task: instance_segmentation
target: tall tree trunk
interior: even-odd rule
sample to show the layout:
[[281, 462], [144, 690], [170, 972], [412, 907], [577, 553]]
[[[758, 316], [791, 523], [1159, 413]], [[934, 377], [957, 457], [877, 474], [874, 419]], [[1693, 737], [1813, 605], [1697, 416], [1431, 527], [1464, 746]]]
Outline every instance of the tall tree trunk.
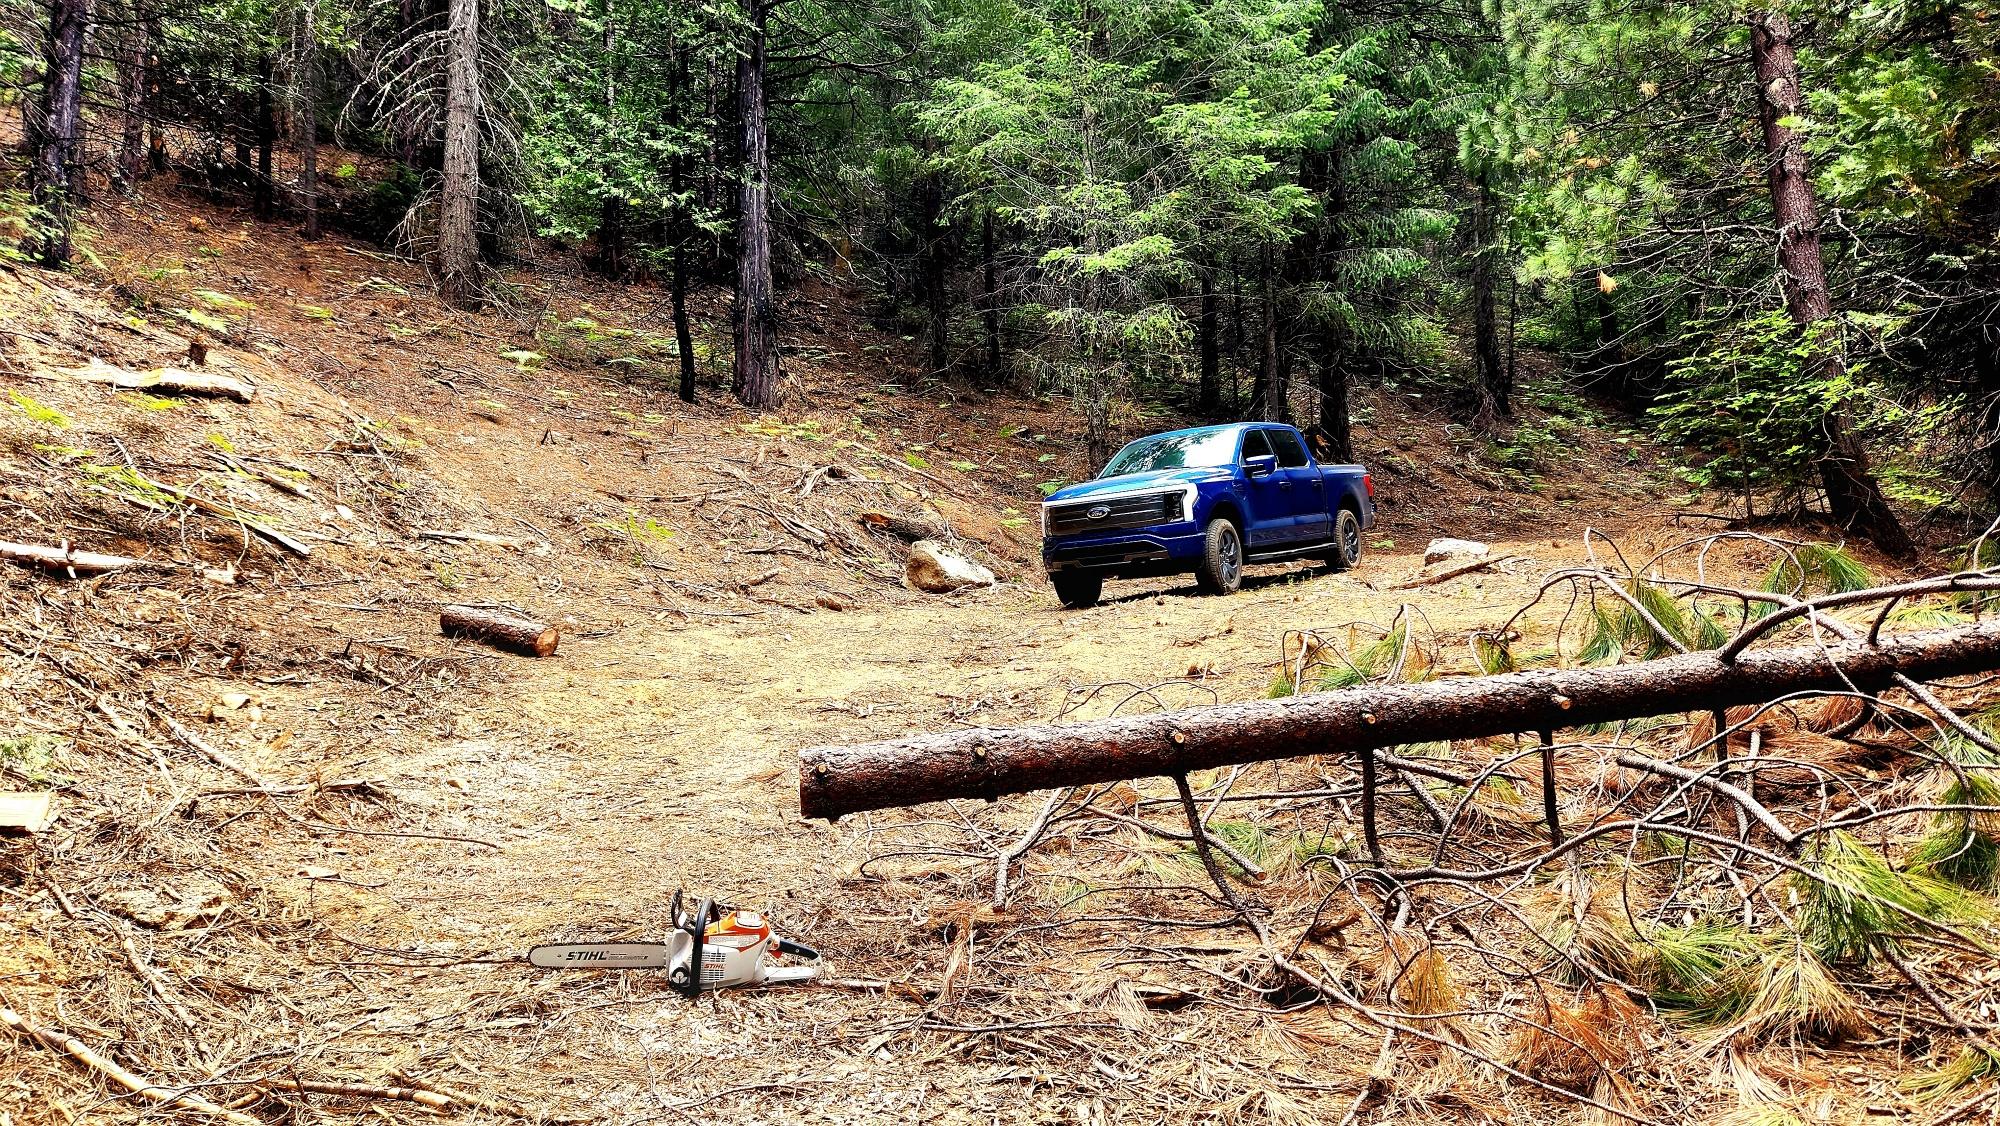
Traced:
[[[1241, 376], [1245, 365], [1244, 354], [1247, 345], [1242, 273], [1239, 267], [1232, 261], [1229, 293], [1231, 297], [1230, 338], [1227, 350], [1230, 360], [1231, 382], [1231, 416], [1239, 419], [1245, 417], [1241, 389]], [[1253, 401], [1259, 389], [1253, 383]]]
[[299, 132], [302, 161], [300, 188], [302, 206], [304, 210], [304, 238], [309, 241], [318, 240], [322, 234], [319, 201], [317, 127], [318, 51], [317, 38], [317, 0], [306, 0], [301, 9], [301, 38], [295, 78], [297, 87], [294, 123]]
[[[627, 271], [624, 238], [623, 200], [617, 188], [609, 184], [609, 162], [605, 166], [607, 186], [600, 202], [598, 242], [598, 266], [603, 273], [614, 278], [620, 277]], [[603, 64], [605, 69], [603, 98], [606, 121], [615, 129], [618, 117], [618, 94], [616, 58], [617, 45], [615, 0], [605, 0], [602, 39]]]
[[737, 281], [734, 312], [736, 343], [734, 390], [743, 405], [760, 410], [776, 408], [781, 400], [776, 304], [772, 268], [772, 234], [770, 226], [769, 156], [764, 88], [769, 0], [749, 0], [749, 40], [737, 61], [743, 163], [741, 184]]
[[[392, 125], [400, 162], [410, 169], [418, 168], [420, 136], [413, 109], [408, 102], [399, 100]], [[398, 0], [397, 13], [398, 40], [401, 44], [397, 68], [399, 72], [407, 72], [414, 62], [413, 40], [415, 29], [423, 14], [418, 0]]]
[[917, 208], [920, 231], [918, 271], [919, 283], [926, 306], [926, 321], [931, 373], [934, 377], [943, 378], [949, 365], [949, 336], [948, 245], [951, 227], [943, 215], [944, 193], [941, 175], [933, 169], [918, 174], [916, 185]]
[[39, 212], [24, 249], [44, 266], [57, 269], [70, 263], [73, 219], [81, 192], [82, 74], [91, 0], [51, 0], [44, 56], [43, 92], [40, 107], [28, 118], [29, 157], [28, 183], [31, 199]]
[[481, 181], [479, 142], [482, 93], [478, 68], [480, 0], [449, 0], [446, 54], [446, 98], [442, 187], [436, 264], [442, 297], [461, 308], [477, 303], [481, 290], [478, 226]]
[[[1344, 463], [1352, 461], [1351, 399], [1347, 349], [1347, 327], [1330, 317], [1319, 326], [1321, 353], [1318, 394], [1318, 430], [1327, 444], [1324, 460]], [[1348, 203], [1344, 146], [1338, 143], [1328, 147], [1324, 163], [1323, 234], [1313, 273], [1320, 284], [1334, 290], [1340, 285], [1339, 267], [1347, 245], [1346, 211]]]
[[[1779, 229], [1778, 256], [1783, 291], [1791, 318], [1810, 335], [1835, 317], [1821, 249], [1820, 223], [1805, 147], [1789, 123], [1806, 113], [1789, 21], [1781, 11], [1752, 9], [1749, 21], [1770, 192]], [[1847, 530], [1868, 539], [1890, 555], [1908, 556], [1915, 548], [1871, 473], [1868, 454], [1854, 434], [1845, 408], [1827, 410], [1821, 420], [1825, 446], [1817, 463], [1833, 517]], [[1826, 374], [1837, 377], [1845, 368], [1832, 331], [1824, 337]]]
[[695, 361], [687, 304], [688, 274], [687, 264], [692, 227], [688, 220], [688, 206], [685, 200], [686, 160], [680, 152], [680, 98], [687, 83], [687, 48], [676, 43], [668, 76], [666, 117], [669, 130], [676, 138], [676, 151], [669, 161], [669, 191], [675, 202], [669, 226], [670, 299], [676, 342], [679, 372], [678, 391], [680, 400], [690, 403], [695, 401]]
[[254, 184], [254, 211], [259, 218], [271, 218], [275, 208], [273, 171], [276, 128], [272, 90], [275, 66], [268, 50], [259, 56], [256, 116], [257, 166]]
[[122, 190], [131, 191], [145, 171], [145, 120], [147, 39], [145, 22], [136, 17], [136, 12], [128, 10], [123, 13], [124, 27], [120, 30], [117, 66], [122, 125], [116, 177]]
[[1490, 171], [1482, 171], [1477, 180], [1472, 229], [1474, 243], [1471, 281], [1473, 293], [1476, 362], [1479, 403], [1473, 429], [1488, 434], [1498, 431], [1501, 419], [1511, 416], [1511, 376], [1502, 354], [1497, 308], [1497, 289], [1503, 261], [1497, 233], [1497, 203]]
[[1353, 462], [1349, 381], [1344, 358], [1336, 336], [1328, 334], [1323, 337], [1325, 350], [1322, 358], [1319, 381], [1319, 409], [1318, 430], [1327, 444], [1321, 460], [1336, 463]]
[[989, 378], [997, 378], [1002, 370], [1002, 352], [1000, 332], [1000, 301], [997, 276], [995, 218], [991, 207], [984, 210], [982, 218], [983, 299], [983, 313]]
[[[239, 95], [232, 100], [232, 128], [233, 162], [231, 174], [238, 197], [234, 202], [240, 207], [243, 194], [248, 193], [255, 174], [254, 153], [254, 138], [257, 130], [254, 95]], [[240, 80], [243, 76], [242, 58], [233, 58], [231, 65], [232, 74]]]
[[1271, 422], [1285, 422], [1290, 410], [1290, 389], [1286, 384], [1286, 372], [1278, 354], [1278, 281], [1274, 276], [1270, 251], [1267, 247], [1264, 253], [1264, 349], [1257, 369], [1264, 378], [1264, 390], [1258, 394], [1258, 417]]
[[157, 175], [166, 173], [169, 164], [163, 126], [164, 114], [160, 58], [159, 53], [163, 30], [160, 17], [156, 10], [148, 13], [144, 21], [145, 35], [144, 80], [144, 106], [148, 124], [147, 152], [151, 175]]
[[1205, 264], [1199, 270], [1200, 299], [1198, 320], [1199, 362], [1198, 408], [1204, 418], [1214, 419], [1220, 408], [1220, 352], [1218, 307], [1212, 269]]

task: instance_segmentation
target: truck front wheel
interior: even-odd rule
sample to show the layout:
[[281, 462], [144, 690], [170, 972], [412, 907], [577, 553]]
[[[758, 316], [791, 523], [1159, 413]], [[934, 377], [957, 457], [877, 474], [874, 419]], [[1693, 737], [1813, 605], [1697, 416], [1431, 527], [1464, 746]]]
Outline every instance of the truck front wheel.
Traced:
[[1060, 572], [1050, 577], [1059, 601], [1064, 608], [1073, 609], [1087, 608], [1096, 605], [1101, 597], [1104, 577], [1097, 572]]
[[1244, 552], [1241, 537], [1235, 524], [1227, 519], [1216, 519], [1207, 526], [1204, 548], [1196, 574], [1198, 585], [1204, 592], [1220, 594], [1232, 593], [1241, 587]]

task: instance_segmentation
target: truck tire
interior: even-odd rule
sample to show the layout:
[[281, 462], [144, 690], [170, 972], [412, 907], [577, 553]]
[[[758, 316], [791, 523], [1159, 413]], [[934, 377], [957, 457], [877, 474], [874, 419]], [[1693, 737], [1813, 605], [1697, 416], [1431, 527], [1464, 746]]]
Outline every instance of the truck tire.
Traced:
[[1096, 605], [1101, 597], [1104, 578], [1103, 574], [1087, 572], [1063, 572], [1050, 576], [1059, 602], [1065, 609], [1081, 609]]
[[1336, 571], [1345, 571], [1359, 562], [1363, 553], [1363, 537], [1359, 517], [1352, 509], [1342, 508], [1337, 512], [1334, 524], [1334, 538], [1323, 558], [1329, 567]]
[[1204, 548], [1196, 574], [1198, 586], [1202, 591], [1213, 594], [1232, 593], [1241, 587], [1244, 550], [1241, 535], [1235, 524], [1226, 518], [1211, 520], [1206, 529]]

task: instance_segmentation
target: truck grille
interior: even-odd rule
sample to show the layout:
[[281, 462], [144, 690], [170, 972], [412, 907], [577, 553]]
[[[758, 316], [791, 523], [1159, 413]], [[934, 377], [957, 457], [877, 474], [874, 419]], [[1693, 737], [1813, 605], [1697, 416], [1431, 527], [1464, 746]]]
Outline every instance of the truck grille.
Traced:
[[[1082, 532], [1139, 528], [1183, 520], [1182, 494], [1177, 492], [1121, 497], [1104, 500], [1087, 499], [1051, 505], [1048, 514], [1048, 533], [1053, 536], [1073, 534]], [[1091, 512], [1103, 509], [1101, 516], [1092, 519]]]

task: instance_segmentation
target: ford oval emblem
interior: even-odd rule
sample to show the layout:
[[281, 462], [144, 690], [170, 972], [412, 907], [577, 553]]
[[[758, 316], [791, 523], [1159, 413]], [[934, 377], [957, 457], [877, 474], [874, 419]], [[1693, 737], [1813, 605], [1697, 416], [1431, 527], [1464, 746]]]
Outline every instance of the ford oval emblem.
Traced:
[[1087, 510], [1086, 515], [1088, 519], [1095, 520], [1102, 519], [1109, 515], [1110, 511], [1109, 507], [1105, 505], [1096, 505]]

